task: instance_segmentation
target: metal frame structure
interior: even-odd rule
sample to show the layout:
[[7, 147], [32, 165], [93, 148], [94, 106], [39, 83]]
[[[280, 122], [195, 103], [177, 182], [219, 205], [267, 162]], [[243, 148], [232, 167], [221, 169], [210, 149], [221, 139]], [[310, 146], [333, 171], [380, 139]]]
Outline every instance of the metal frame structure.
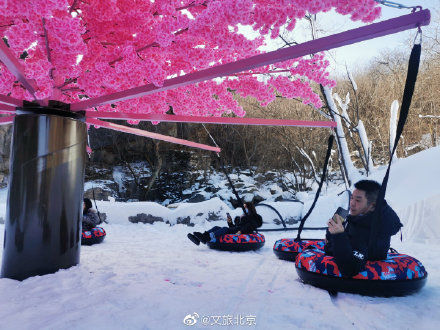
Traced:
[[430, 10], [421, 10], [410, 14], [365, 26], [329, 36], [313, 40], [303, 43], [278, 50], [254, 56], [249, 58], [203, 70], [166, 80], [161, 88], [151, 84], [137, 87], [71, 104], [71, 111], [84, 110], [93, 107], [148, 95], [220, 77], [232, 75], [240, 72], [249, 70], [266, 65], [272, 64], [296, 58], [310, 54], [337, 48], [347, 45], [419, 27], [430, 24]]
[[[335, 127], [335, 122], [305, 122], [274, 119], [208, 117], [153, 115], [116, 113], [92, 111], [88, 109], [101, 105], [108, 104], [156, 93], [203, 81], [235, 74], [262, 66], [300, 57], [309, 54], [332, 49], [359, 42], [427, 25], [430, 21], [430, 11], [426, 9], [414, 12], [410, 14], [365, 26], [278, 50], [254, 56], [249, 58], [226, 64], [217, 66], [182, 76], [166, 80], [161, 88], [151, 84], [145, 85], [106, 95], [70, 104], [70, 111], [79, 111], [86, 110], [86, 121], [90, 124], [92, 119], [111, 119], [183, 122], [254, 125], [275, 125], [321, 127]], [[0, 43], [0, 59], [30, 93], [35, 94], [35, 82], [25, 78], [24, 69], [4, 44]], [[0, 113], [11, 113], [15, 111], [14, 106], [18, 107], [22, 106], [23, 101], [15, 99], [5, 95], [0, 95]], [[124, 132], [136, 134], [136, 129], [126, 128]], [[188, 145], [192, 146], [201, 145], [189, 141]], [[45, 100], [39, 100], [39, 105], [45, 105]], [[203, 148], [208, 150], [209, 146]]]
[[107, 119], [188, 122], [199, 123], [249, 125], [272, 125], [322, 127], [335, 127], [336, 123], [331, 121], [323, 122], [300, 121], [275, 119], [175, 116], [156, 114], [132, 114], [92, 111], [99, 105], [110, 104], [212, 79], [236, 74], [259, 67], [399, 32], [428, 25], [430, 21], [430, 11], [419, 8], [410, 14], [278, 50], [166, 80], [161, 88], [150, 84], [129, 89], [115, 93], [68, 104], [49, 100], [37, 100], [35, 96], [36, 86], [35, 81], [26, 79], [23, 68], [4, 43], [0, 41], [0, 60], [34, 98], [33, 102], [19, 100], [6, 95], [0, 95], [0, 113], [10, 115], [0, 118], [0, 124], [15, 123], [11, 151], [11, 167], [5, 229], [5, 241], [1, 272], [1, 276], [21, 280], [36, 275], [42, 275], [75, 265], [79, 262], [81, 227], [81, 213], [80, 206], [82, 201], [87, 136], [85, 123], [125, 132], [212, 151], [219, 153], [219, 148], [153, 133], [100, 120]]

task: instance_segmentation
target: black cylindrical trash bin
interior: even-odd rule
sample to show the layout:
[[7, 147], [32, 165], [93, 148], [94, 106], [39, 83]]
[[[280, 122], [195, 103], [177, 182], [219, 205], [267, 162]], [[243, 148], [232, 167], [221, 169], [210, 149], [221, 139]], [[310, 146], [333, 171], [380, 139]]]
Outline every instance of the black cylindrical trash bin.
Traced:
[[25, 113], [15, 116], [11, 148], [9, 189], [7, 206], [1, 276], [13, 279], [22, 280], [31, 276], [49, 274], [63, 268], [68, 268], [79, 263], [81, 236], [81, 224], [87, 132], [86, 123], [73, 116], [33, 113]]

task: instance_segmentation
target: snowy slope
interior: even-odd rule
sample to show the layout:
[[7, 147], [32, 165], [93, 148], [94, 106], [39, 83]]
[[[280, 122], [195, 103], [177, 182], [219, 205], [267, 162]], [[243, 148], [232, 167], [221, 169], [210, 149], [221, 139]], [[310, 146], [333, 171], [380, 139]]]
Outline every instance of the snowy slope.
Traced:
[[[108, 234], [103, 244], [81, 248], [81, 265], [49, 275], [33, 277], [21, 282], [0, 278], [0, 329], [186, 329], [191, 327], [183, 324], [184, 316], [198, 314], [197, 323], [191, 328], [210, 328], [213, 322], [225, 323], [232, 322], [231, 326], [212, 325], [223, 328], [236, 328], [249, 327], [261, 329], [300, 328], [326, 328], [330, 329], [353, 328], [407, 328], [437, 329], [440, 322], [440, 274], [439, 213], [437, 208], [440, 203], [439, 179], [440, 148], [433, 148], [408, 158], [398, 160], [393, 166], [387, 198], [405, 222], [404, 242], [393, 238], [393, 247], [401, 252], [410, 254], [422, 261], [429, 273], [427, 285], [418, 293], [408, 297], [392, 298], [373, 298], [341, 293], [333, 301], [325, 291], [302, 284], [298, 279], [293, 263], [277, 259], [272, 252], [272, 246], [277, 239], [294, 236], [297, 232], [279, 233], [265, 233], [267, 243], [260, 251], [241, 253], [221, 252], [192, 244], [185, 236], [189, 231], [206, 229], [221, 222], [208, 223], [200, 216], [195, 227], [157, 223], [153, 225], [133, 224], [127, 221], [128, 216], [140, 213], [159, 214], [174, 224], [179, 216], [193, 216], [210, 210], [224, 214], [229, 211], [233, 216], [241, 210], [231, 210], [218, 199], [196, 204], [182, 204], [173, 211], [154, 203], [132, 203], [98, 202], [99, 209], [106, 212], [110, 223], [104, 226]], [[335, 206], [346, 204], [346, 196], [335, 197], [341, 187], [329, 187], [313, 212], [308, 225], [323, 225]], [[303, 208], [298, 208], [298, 203], [273, 203], [284, 216], [306, 212], [313, 198], [310, 194]], [[303, 237], [322, 237], [324, 231], [304, 232]], [[271, 209], [260, 207], [258, 211], [270, 217]], [[0, 201], [4, 215], [5, 195], [2, 191]], [[384, 174], [377, 173], [377, 180]], [[4, 231], [4, 225], [0, 225], [0, 231]], [[4, 236], [0, 235], [1, 247]]]
[[[21, 282], [5, 279], [0, 279], [0, 329], [184, 329], [183, 319], [187, 314], [197, 313], [202, 317], [225, 316], [256, 316], [257, 329], [304, 328], [324, 328], [328, 329], [355, 328], [397, 328], [408, 329], [415, 323], [422, 329], [435, 329], [440, 321], [440, 273], [438, 257], [440, 250], [439, 244], [428, 250], [426, 245], [414, 243], [405, 246], [402, 251], [412, 253], [424, 262], [429, 272], [429, 279], [426, 287], [419, 293], [405, 298], [372, 298], [340, 293], [333, 303], [327, 292], [300, 283], [292, 263], [279, 260], [273, 255], [272, 248], [274, 241], [284, 236], [278, 233], [266, 233], [266, 246], [257, 252], [241, 253], [220, 252], [194, 245], [185, 238], [189, 228], [179, 224], [171, 230], [164, 224], [147, 225], [132, 224], [107, 226], [108, 236], [102, 245], [82, 248], [81, 264], [71, 269], [44, 276], [31, 278]], [[205, 328], [199, 319], [198, 329]]]
[[[430, 148], [405, 159], [400, 159], [392, 165], [390, 175], [386, 198], [395, 209], [398, 214], [401, 218], [404, 225], [403, 234], [409, 239], [436, 241], [440, 236], [440, 147]], [[384, 175], [384, 170], [380, 173], [376, 173], [372, 176], [381, 182]]]

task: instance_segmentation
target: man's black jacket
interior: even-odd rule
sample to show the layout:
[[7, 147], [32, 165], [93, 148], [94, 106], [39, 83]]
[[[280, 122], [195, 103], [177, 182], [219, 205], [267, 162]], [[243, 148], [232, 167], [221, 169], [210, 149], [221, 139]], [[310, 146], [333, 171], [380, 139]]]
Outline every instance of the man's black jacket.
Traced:
[[236, 216], [234, 220], [235, 224], [229, 223], [228, 221], [228, 226], [235, 229], [243, 234], [250, 234], [254, 232], [259, 226], [262, 222], [261, 216], [258, 214], [254, 214], [250, 213], [246, 215], [242, 215], [241, 217]]
[[382, 210], [382, 215], [379, 233], [375, 241], [376, 246], [375, 251], [377, 251], [374, 256], [368, 249], [369, 243], [371, 226], [374, 212], [370, 212], [364, 215], [354, 216], [349, 215], [344, 223], [345, 232], [337, 234], [330, 234], [328, 230], [326, 234], [327, 242], [325, 249], [326, 254], [333, 255], [340, 271], [343, 276], [353, 276], [362, 271], [367, 260], [381, 260], [386, 259], [387, 253], [390, 247], [391, 236], [397, 233], [402, 226], [399, 217], [385, 201]]

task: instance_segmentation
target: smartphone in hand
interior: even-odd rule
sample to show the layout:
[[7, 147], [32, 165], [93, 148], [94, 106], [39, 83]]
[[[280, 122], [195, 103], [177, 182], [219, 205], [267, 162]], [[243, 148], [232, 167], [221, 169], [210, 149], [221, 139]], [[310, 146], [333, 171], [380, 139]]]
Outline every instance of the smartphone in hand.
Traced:
[[349, 211], [341, 207], [338, 207], [337, 211], [336, 209], [335, 215], [338, 214], [343, 220], [344, 222], [347, 217], [349, 212]]

